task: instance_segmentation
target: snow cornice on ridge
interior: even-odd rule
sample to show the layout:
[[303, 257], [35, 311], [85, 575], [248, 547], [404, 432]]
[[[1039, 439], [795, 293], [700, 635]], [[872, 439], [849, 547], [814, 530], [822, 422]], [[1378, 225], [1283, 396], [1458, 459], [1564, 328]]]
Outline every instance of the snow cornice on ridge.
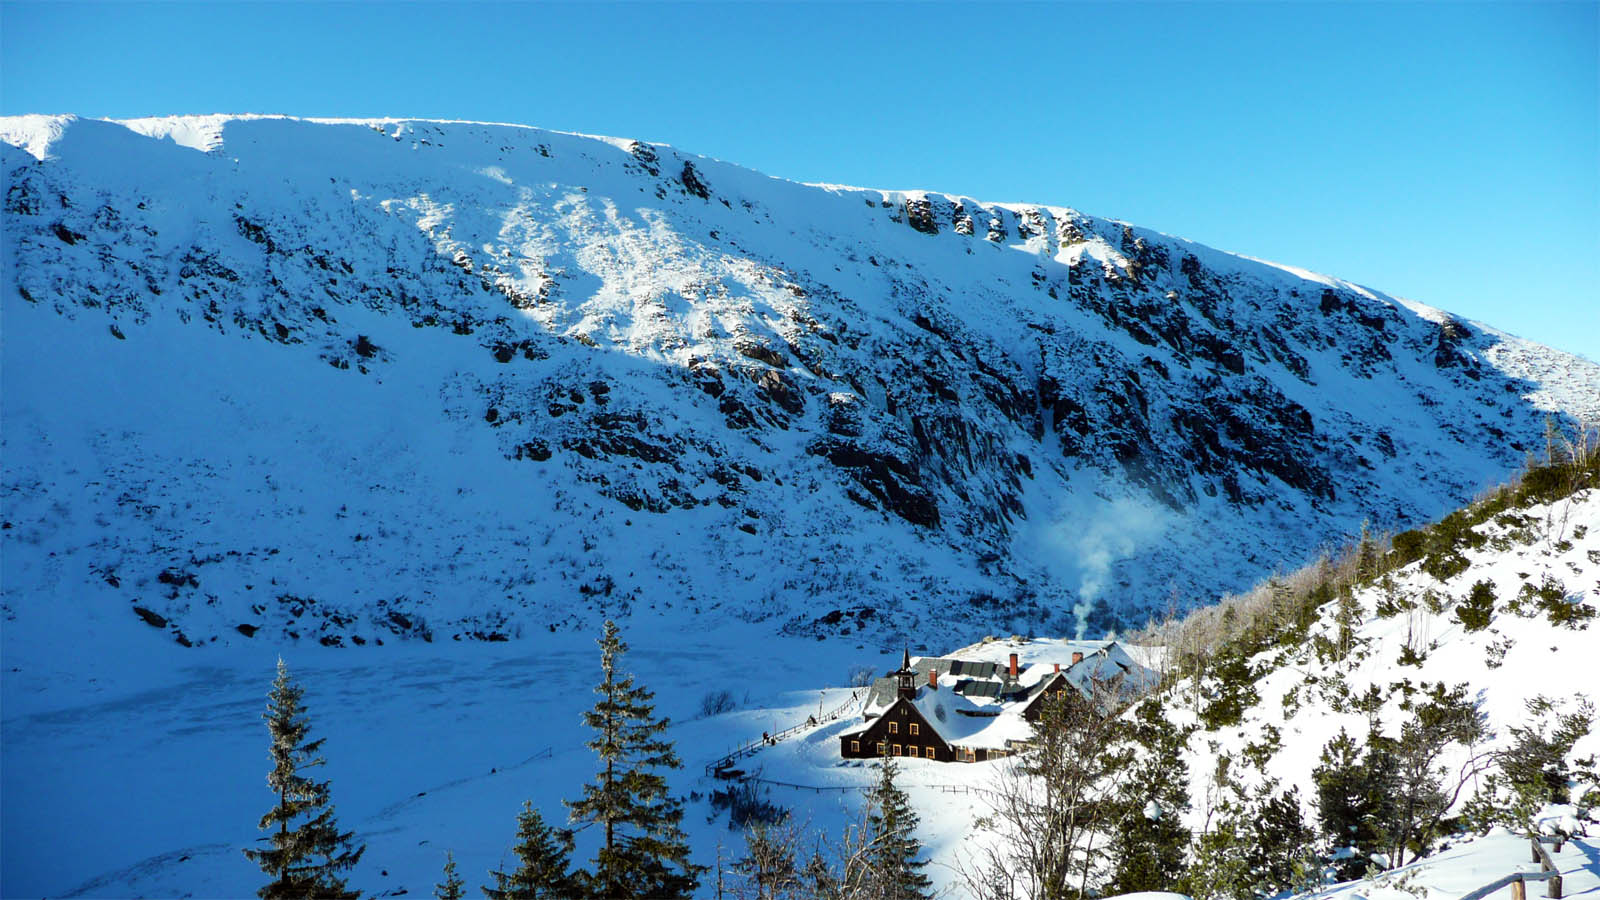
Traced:
[[1154, 237], [1201, 257], [1212, 268], [1241, 269], [1240, 263], [1270, 267], [1298, 279], [1336, 289], [1347, 290], [1379, 302], [1413, 308], [1421, 304], [1405, 303], [1374, 289], [1306, 269], [1204, 245], [1182, 237], [1121, 220], [1093, 216], [1068, 206], [1017, 201], [995, 202], [960, 194], [924, 189], [886, 189], [821, 182], [793, 181], [720, 159], [684, 151], [669, 144], [619, 137], [548, 129], [520, 123], [416, 117], [332, 117], [255, 113], [217, 113], [123, 118], [85, 118], [70, 114], [0, 117], [0, 140], [19, 147], [42, 160], [74, 121], [115, 123], [145, 137], [171, 140], [178, 145], [206, 153], [224, 149], [227, 125], [240, 122], [277, 122], [323, 125], [348, 125], [379, 129], [410, 129], [420, 126], [506, 129], [603, 143], [626, 152], [639, 144], [669, 151], [683, 158], [737, 169], [750, 175], [803, 188], [812, 188], [838, 195], [856, 194], [876, 197], [879, 203], [903, 205], [908, 201], [935, 200], [976, 210], [1004, 210], [1020, 215], [1035, 210], [1058, 220], [1076, 217], [1130, 230], [1138, 236]]

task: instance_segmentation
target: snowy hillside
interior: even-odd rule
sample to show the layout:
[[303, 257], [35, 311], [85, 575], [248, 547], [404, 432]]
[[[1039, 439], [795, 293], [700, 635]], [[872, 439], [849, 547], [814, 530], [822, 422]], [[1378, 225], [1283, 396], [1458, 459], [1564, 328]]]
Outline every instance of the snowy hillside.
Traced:
[[[1341, 729], [1359, 738], [1373, 729], [1399, 734], [1399, 724], [1435, 685], [1464, 685], [1499, 741], [1509, 737], [1508, 728], [1529, 722], [1527, 703], [1541, 694], [1573, 710], [1583, 698], [1600, 699], [1600, 672], [1593, 664], [1600, 651], [1600, 489], [1591, 488], [1553, 503], [1510, 509], [1473, 528], [1456, 561], [1440, 571], [1431, 557], [1408, 565], [1355, 594], [1355, 622], [1345, 656], [1339, 657], [1338, 610], [1331, 605], [1322, 609], [1306, 641], [1265, 651], [1250, 658], [1252, 697], [1243, 703], [1240, 723], [1198, 732], [1190, 765], [1195, 773], [1211, 773], [1221, 757], [1241, 758], [1252, 744], [1266, 774], [1286, 785], [1302, 783], [1326, 743]], [[1175, 715], [1203, 723], [1191, 710], [1209, 706], [1225, 693], [1211, 676], [1197, 692], [1187, 683], [1174, 692]], [[1457, 747], [1443, 763], [1454, 771], [1469, 756], [1495, 747], [1492, 740], [1476, 748]], [[1600, 753], [1600, 731], [1572, 750], [1575, 758]], [[1474, 607], [1488, 617], [1487, 624], [1472, 628]]]
[[1581, 418], [1600, 410], [1600, 366], [1352, 284], [1230, 254], [1065, 208], [983, 203], [964, 197], [793, 184], [658, 145], [475, 123], [209, 116], [115, 122], [29, 115], [0, 121], [4, 157], [3, 566], [8, 645], [53, 634], [121, 646], [129, 630], [149, 628], [180, 644], [307, 640], [345, 647], [400, 640], [501, 639], [592, 627], [599, 617], [677, 615], [761, 623], [767, 633], [958, 643], [987, 631], [1091, 634], [1241, 587], [1370, 521], [1385, 528], [1434, 516], [1508, 473], [1538, 441], [1546, 412]]
[[[254, 641], [227, 653], [185, 651], [146, 628], [121, 645], [90, 652], [68, 640], [8, 641], [0, 733], [5, 761], [0, 770], [0, 875], [6, 896], [247, 896], [261, 876], [238, 851], [257, 838], [256, 819], [269, 803], [263, 702], [278, 647]], [[1600, 654], [1600, 618], [1585, 620], [1582, 611], [1600, 609], [1600, 488], [1557, 502], [1497, 510], [1458, 542], [1465, 564], [1431, 552], [1358, 595], [1348, 655], [1320, 661], [1317, 648], [1339, 643], [1337, 607], [1324, 609], [1306, 628], [1306, 638], [1249, 657], [1255, 700], [1241, 705], [1239, 724], [1198, 731], [1188, 741], [1192, 826], [1202, 824], [1219, 756], [1231, 758], [1234, 779], [1254, 779], [1254, 760], [1309, 802], [1308, 776], [1325, 741], [1342, 726], [1363, 737], [1370, 717], [1358, 704], [1376, 686], [1375, 720], [1392, 731], [1405, 714], [1406, 690], [1430, 682], [1463, 683], [1497, 735], [1474, 749], [1485, 754], [1505, 745], [1528, 697], [1546, 693], [1567, 708], [1600, 692], [1590, 661]], [[595, 767], [578, 714], [590, 705], [599, 665], [588, 635], [537, 633], [518, 643], [389, 645], [381, 652], [300, 644], [284, 648], [306, 686], [317, 734], [324, 737], [341, 824], [356, 829], [369, 850], [351, 882], [376, 896], [427, 895], [449, 848], [473, 887], [505, 859], [516, 811], [525, 797], [554, 819]], [[657, 691], [686, 767], [672, 782], [689, 799], [687, 822], [699, 862], [734, 856], [744, 844], [709, 792], [729, 787], [704, 769], [735, 746], [787, 730], [849, 702], [847, 680], [861, 664], [881, 674], [900, 659], [844, 642], [773, 636], [765, 623], [733, 623], [708, 631], [682, 610], [632, 630], [626, 666]], [[763, 798], [791, 810], [806, 827], [830, 835], [855, 818], [862, 789], [875, 780], [871, 763], [840, 760], [838, 734], [861, 721], [853, 708], [845, 717], [808, 728], [738, 761]], [[985, 794], [1009, 762], [962, 764], [903, 759], [901, 781], [916, 803], [935, 881], [961, 891], [957, 865], [971, 847]], [[1526, 843], [1499, 833], [1453, 845], [1374, 882], [1323, 886], [1314, 894], [1400, 900], [1422, 887], [1434, 898], [1452, 897], [1526, 866]], [[1599, 841], [1591, 837], [1569, 842], [1559, 855], [1569, 897], [1600, 892]], [[955, 651], [999, 661], [1016, 652], [1025, 663], [1062, 646], [1049, 640], [1001, 639]], [[1455, 613], [1479, 582], [1490, 582], [1496, 599], [1485, 627], [1468, 632]], [[1180, 682], [1168, 699], [1173, 719], [1197, 722], [1195, 694]], [[708, 716], [696, 707], [707, 692], [729, 690], [738, 709]], [[1570, 756], [1600, 752], [1592, 733]], [[1204, 709], [1222, 695], [1211, 686], [1198, 696]], [[1146, 646], [1139, 657], [1159, 665], [1163, 654]], [[949, 653], [951, 647], [913, 645], [918, 652]], [[581, 834], [578, 859], [594, 851]]]
[[[1164, 702], [1174, 722], [1195, 726], [1184, 759], [1192, 780], [1189, 825], [1198, 829], [1221, 813], [1218, 804], [1239, 790], [1288, 791], [1298, 799], [1311, 826], [1318, 822], [1318, 772], [1342, 758], [1332, 748], [1346, 735], [1354, 754], [1390, 739], [1404, 746], [1427, 740], [1429, 722], [1459, 703], [1483, 726], [1481, 731], [1441, 742], [1425, 768], [1442, 785], [1443, 843], [1399, 870], [1378, 880], [1313, 891], [1331, 896], [1400, 897], [1408, 884], [1429, 896], [1455, 896], [1516, 871], [1529, 871], [1527, 841], [1510, 839], [1505, 827], [1522, 827], [1493, 810], [1514, 802], [1500, 755], [1531, 733], [1551, 741], [1564, 717], [1588, 717], [1588, 728], [1561, 756], [1576, 778], [1563, 802], [1527, 811], [1545, 833], [1580, 836], [1559, 859], [1569, 873], [1566, 896], [1600, 890], [1600, 770], [1600, 731], [1592, 726], [1600, 690], [1600, 481], [1591, 460], [1584, 488], [1550, 502], [1520, 502], [1504, 491], [1423, 531], [1397, 536], [1389, 561], [1416, 559], [1356, 590], [1349, 602], [1325, 604], [1302, 634], [1292, 625], [1237, 668], [1218, 657], [1204, 679], [1179, 682]], [[1355, 854], [1356, 872], [1368, 862]]]
[[[1372, 878], [1343, 883], [1313, 863], [1288, 895], [1379, 900], [1456, 897], [1513, 872], [1540, 870], [1528, 862], [1528, 844], [1482, 810], [1509, 797], [1495, 758], [1529, 728], [1549, 734], [1554, 721], [1600, 699], [1600, 530], [1600, 476], [1591, 462], [1586, 488], [1552, 502], [1482, 504], [1432, 527], [1429, 535], [1451, 534], [1455, 553], [1432, 536], [1422, 559], [1402, 566], [1354, 594], [1345, 636], [1335, 602], [1318, 609], [1307, 626], [1278, 625], [1267, 650], [1247, 655], [1238, 672], [1216, 651], [1209, 662], [1213, 675], [1176, 681], [1157, 695], [1168, 720], [1190, 732], [1180, 758], [1188, 779], [1188, 808], [1182, 819], [1196, 840], [1227, 816], [1226, 804], [1262, 789], [1294, 796], [1311, 831], [1319, 820], [1314, 773], [1324, 762], [1323, 749], [1342, 730], [1364, 749], [1380, 735], [1413, 740], [1409, 723], [1454, 689], [1486, 727], [1479, 740], [1446, 745], [1432, 765], [1450, 791], [1464, 772], [1470, 775], [1447, 810], [1447, 827], [1428, 853]], [[1014, 760], [959, 765], [903, 758], [903, 783], [924, 815], [920, 835], [930, 852], [935, 882], [968, 896], [960, 867], [973, 859], [974, 842], [993, 839], [974, 821], [984, 815]], [[820, 728], [739, 762], [772, 801], [793, 804], [829, 826], [840, 820], [836, 791], [867, 788], [875, 777], [871, 763], [839, 759], [837, 736], [860, 723], [855, 718]], [[1554, 857], [1565, 878], [1565, 896], [1593, 896], [1600, 887], [1600, 731], [1592, 727], [1564, 755], [1580, 776], [1567, 803], [1550, 805], [1533, 815], [1545, 832], [1573, 838]], [[989, 659], [1051, 651], [1053, 640], [1011, 640], [974, 646], [953, 655], [987, 652]], [[1238, 612], [1228, 636], [1245, 642], [1250, 612]], [[1177, 646], [1140, 648], [1155, 663], [1182, 650]], [[1332, 850], [1313, 834], [1302, 849], [1305, 859]], [[1547, 712], [1529, 711], [1540, 696], [1551, 703]], [[1395, 553], [1408, 553], [1408, 538], [1400, 538]], [[1452, 523], [1480, 522], [1453, 532]], [[1251, 596], [1270, 596], [1271, 585]]]

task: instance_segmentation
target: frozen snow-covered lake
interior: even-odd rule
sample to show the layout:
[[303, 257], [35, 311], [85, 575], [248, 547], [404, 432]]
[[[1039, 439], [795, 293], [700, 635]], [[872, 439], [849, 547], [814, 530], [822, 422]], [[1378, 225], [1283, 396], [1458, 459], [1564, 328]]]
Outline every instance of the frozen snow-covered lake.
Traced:
[[[6, 645], [0, 809], [4, 896], [249, 895], [260, 875], [238, 850], [257, 838], [256, 821], [269, 805], [266, 729], [261, 717], [278, 650], [269, 647], [186, 650], [155, 634], [130, 651], [70, 659], [47, 647]], [[527, 798], [555, 821], [595, 769], [579, 714], [592, 704], [599, 671], [592, 636], [563, 633], [504, 644], [450, 643], [344, 649], [290, 646], [283, 653], [306, 692], [315, 737], [321, 735], [340, 823], [357, 831], [369, 849], [352, 883], [373, 894], [427, 895], [450, 848], [471, 887], [500, 862], [512, 841], [515, 813]], [[675, 780], [677, 791], [702, 797], [688, 804], [685, 823], [703, 863], [743, 842], [722, 817], [711, 823], [703, 766], [737, 744], [787, 727], [848, 698], [845, 679], [853, 664], [890, 669], [893, 655], [847, 644], [776, 638], [755, 628], [733, 627], [690, 635], [623, 622], [630, 649], [623, 664], [657, 693], [658, 711], [669, 716], [684, 767]], [[841, 824], [857, 794], [849, 791], [772, 797], [824, 828]], [[822, 733], [800, 737], [746, 763], [780, 772], [837, 749]], [[710, 718], [697, 717], [702, 696], [720, 688], [731, 692], [740, 709]], [[869, 771], [842, 772], [839, 783], [866, 782]]]

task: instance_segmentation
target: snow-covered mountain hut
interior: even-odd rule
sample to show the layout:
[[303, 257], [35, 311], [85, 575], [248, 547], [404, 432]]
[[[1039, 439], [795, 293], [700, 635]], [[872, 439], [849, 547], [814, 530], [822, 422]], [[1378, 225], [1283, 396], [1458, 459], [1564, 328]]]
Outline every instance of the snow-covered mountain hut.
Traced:
[[1073, 690], [1090, 699], [1097, 683], [1110, 686], [1122, 697], [1137, 695], [1155, 683], [1155, 673], [1137, 662], [1118, 642], [1040, 641], [1008, 652], [1003, 662], [992, 659], [997, 645], [981, 645], [944, 657], [911, 657], [907, 649], [900, 668], [874, 681], [864, 706], [864, 722], [840, 735], [842, 758], [865, 759], [884, 755], [913, 757], [946, 762], [977, 762], [1013, 754], [1028, 744], [1046, 699]]

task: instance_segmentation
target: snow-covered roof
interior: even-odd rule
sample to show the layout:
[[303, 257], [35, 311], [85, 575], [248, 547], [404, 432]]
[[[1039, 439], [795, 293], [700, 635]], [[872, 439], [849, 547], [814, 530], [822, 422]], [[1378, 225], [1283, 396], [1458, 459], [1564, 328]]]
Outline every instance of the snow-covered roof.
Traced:
[[[1021, 714], [1022, 704], [1015, 704], [1013, 709], [1002, 708], [999, 715], [993, 715], [992, 703], [978, 704], [954, 690], [954, 686], [941, 683], [937, 690], [923, 689], [911, 702], [947, 743], [971, 748], [1002, 749], [1007, 747], [1009, 741], [1025, 741], [1032, 736], [1032, 726]], [[968, 712], [982, 712], [984, 715], [969, 715]]]
[[[1090, 681], [1127, 677], [1142, 685], [1154, 674], [1136, 662], [1122, 646], [1114, 641], [1063, 641], [1042, 639], [1027, 641], [993, 641], [968, 647], [944, 657], [910, 657], [910, 667], [919, 690], [927, 686], [929, 671], [937, 672], [941, 680], [954, 679], [956, 690], [977, 704], [1001, 704], [1032, 699], [1032, 690], [1057, 670], [1067, 672], [1070, 681], [1087, 695]], [[865, 706], [865, 713], [872, 717], [891, 705], [898, 695], [898, 670], [873, 681]], [[1014, 679], [1009, 676], [1010, 655], [1018, 656], [1018, 673]]]
[[[1024, 641], [987, 641], [942, 657], [908, 657], [910, 664], [873, 681], [863, 711], [868, 721], [845, 734], [859, 733], [899, 699], [899, 674], [909, 668], [916, 689], [910, 701], [947, 742], [973, 748], [1004, 748], [1008, 741], [1027, 740], [1033, 729], [1022, 713], [1058, 671], [1087, 698], [1094, 682], [1120, 680], [1127, 690], [1137, 692], [1154, 683], [1155, 673], [1139, 664], [1116, 641], [1068, 641], [1043, 639]], [[1014, 677], [1010, 671], [1011, 655], [1017, 655], [1017, 671]], [[930, 686], [929, 673], [936, 673], [936, 687]]]

